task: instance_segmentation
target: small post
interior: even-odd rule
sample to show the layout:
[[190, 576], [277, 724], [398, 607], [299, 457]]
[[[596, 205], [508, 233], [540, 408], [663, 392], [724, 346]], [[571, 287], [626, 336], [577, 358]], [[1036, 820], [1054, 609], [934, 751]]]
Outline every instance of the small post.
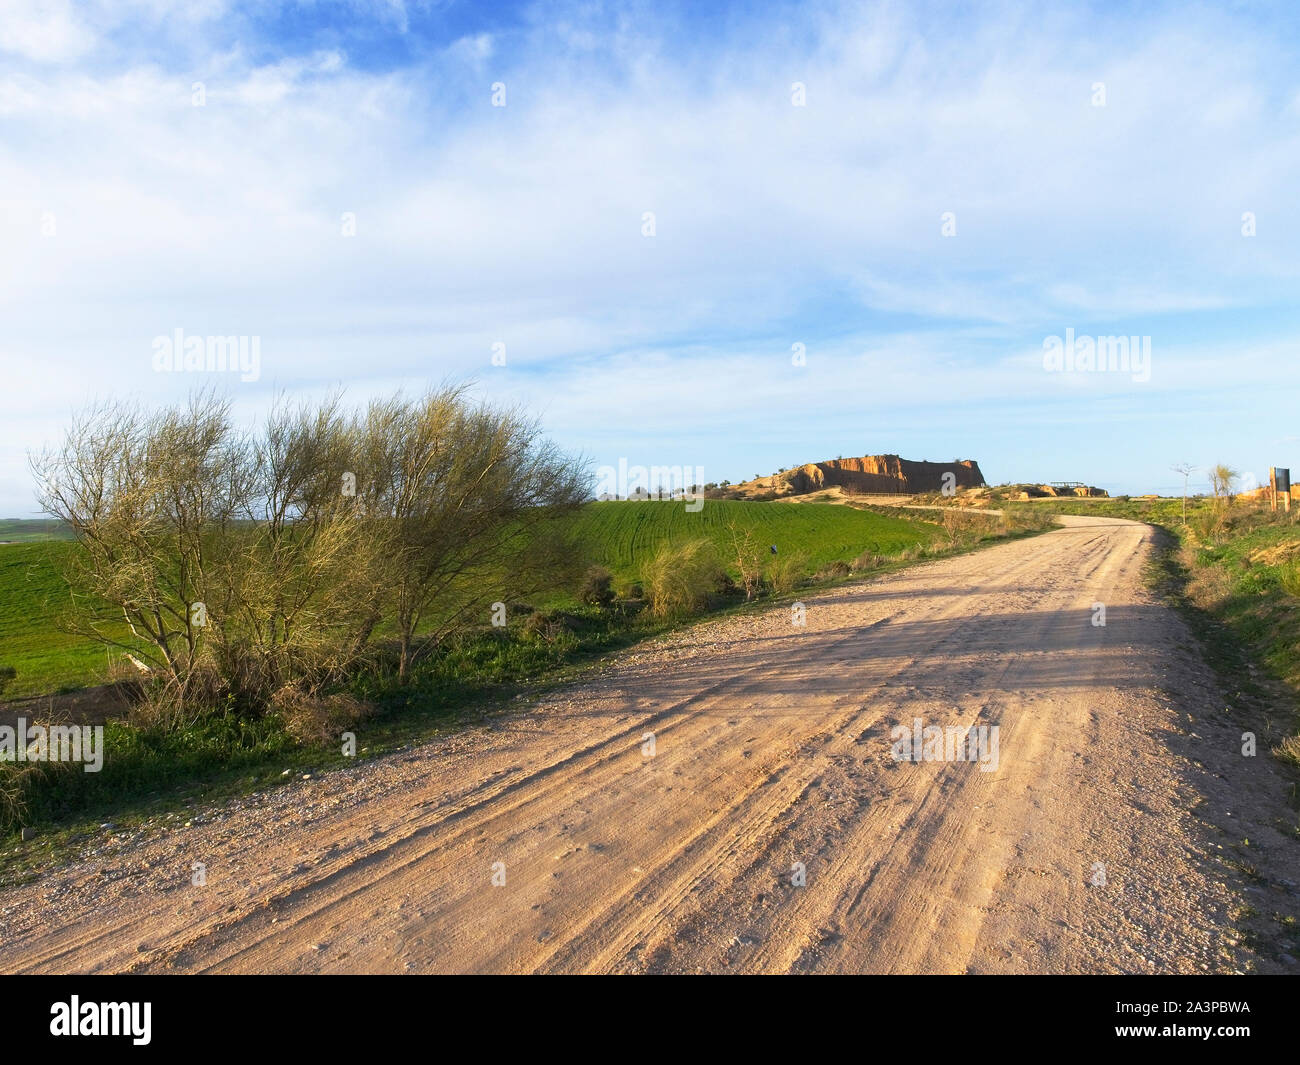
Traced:
[[1282, 468], [1270, 467], [1270, 485], [1271, 509], [1276, 512], [1278, 495], [1282, 494], [1284, 511], [1289, 514], [1291, 496], [1290, 473], [1289, 468]]

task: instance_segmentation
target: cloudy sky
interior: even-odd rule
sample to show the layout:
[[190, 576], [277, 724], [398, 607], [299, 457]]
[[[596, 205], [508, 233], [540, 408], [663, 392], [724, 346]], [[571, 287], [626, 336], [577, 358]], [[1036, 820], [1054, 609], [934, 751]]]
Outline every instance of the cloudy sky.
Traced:
[[[559, 442], [600, 464], [688, 465], [734, 481], [804, 461], [888, 451], [919, 459], [977, 458], [988, 480], [1083, 480], [1116, 491], [1174, 490], [1173, 462], [1225, 462], [1262, 478], [1270, 464], [1300, 466], [1300, 63], [1297, 9], [1288, 4], [1081, 5], [1043, 13], [1018, 4], [711, 4], [707, 14], [668, 4], [271, 3], [0, 0], [0, 516], [34, 516], [27, 452], [56, 441], [73, 411], [105, 395], [168, 403], [217, 376], [250, 423], [278, 392], [318, 394], [342, 385], [350, 398], [468, 377], [485, 397], [528, 405]], [[156, 337], [256, 336], [259, 375], [156, 371]], [[1072, 334], [1150, 338], [1149, 372], [1049, 371], [1044, 343]]]

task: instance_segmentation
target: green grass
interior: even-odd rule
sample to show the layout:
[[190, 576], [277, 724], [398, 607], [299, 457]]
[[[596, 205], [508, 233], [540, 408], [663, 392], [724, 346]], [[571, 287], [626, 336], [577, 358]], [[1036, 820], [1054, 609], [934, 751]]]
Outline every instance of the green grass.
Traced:
[[72, 543], [56, 541], [9, 544], [0, 548], [0, 667], [14, 667], [18, 676], [4, 689], [4, 698], [48, 694], [104, 682], [108, 660], [105, 648], [94, 641], [59, 630], [58, 616], [69, 604], [69, 592], [59, 571], [68, 553], [76, 548]]
[[1191, 530], [1180, 530], [1181, 547], [1180, 560], [1189, 572], [1189, 593], [1201, 605], [1230, 627], [1243, 643], [1254, 649], [1262, 666], [1300, 692], [1300, 600], [1287, 588], [1293, 581], [1296, 563], [1300, 558], [1300, 525], [1263, 510], [1232, 515], [1222, 531], [1206, 538]]
[[[1179, 546], [1170, 563], [1186, 606], [1209, 620], [1198, 629], [1209, 660], [1229, 684], [1228, 692], [1258, 700], [1268, 707], [1267, 742], [1281, 759], [1300, 768], [1300, 600], [1294, 592], [1297, 562], [1300, 557], [1300, 526], [1293, 516], [1256, 509], [1233, 508], [1221, 525], [1199, 529], [1189, 514], [1189, 525], [1172, 527]], [[1258, 670], [1260, 681], [1272, 682], [1262, 687], [1251, 670]]]
[[940, 531], [931, 523], [901, 519], [833, 504], [774, 505], [764, 502], [708, 499], [698, 513], [687, 512], [682, 502], [601, 502], [589, 504], [569, 518], [568, 532], [581, 543], [592, 561], [605, 565], [622, 581], [636, 580], [641, 563], [663, 542], [703, 538], [715, 543], [724, 565], [735, 562], [729, 522], [742, 532], [752, 528], [756, 541], [766, 553], [770, 545], [776, 545], [779, 555], [799, 553], [807, 557], [811, 569], [836, 561], [850, 562], [865, 551], [887, 556], [934, 541]]
[[48, 540], [73, 540], [73, 534], [70, 528], [60, 521], [49, 519], [0, 519], [0, 543], [9, 542], [17, 543]]
[[[728, 523], [742, 530], [751, 528], [763, 552], [775, 543], [779, 555], [800, 553], [807, 558], [809, 572], [830, 561], [850, 562], [865, 551], [887, 556], [934, 541], [940, 532], [931, 522], [891, 517], [835, 505], [775, 506], [761, 502], [708, 500], [697, 514], [685, 511], [683, 503], [591, 503], [565, 519], [566, 531], [589, 562], [604, 564], [624, 582], [636, 581], [642, 563], [663, 542], [705, 537], [716, 545], [725, 564], [734, 555]], [[3, 691], [6, 699], [55, 693], [106, 682], [109, 658], [103, 645], [59, 630], [59, 614], [68, 605], [68, 590], [58, 572], [73, 544], [50, 540], [0, 546], [0, 665], [15, 668], [18, 677]], [[570, 592], [560, 591], [536, 597], [538, 605], [568, 608], [576, 605]]]

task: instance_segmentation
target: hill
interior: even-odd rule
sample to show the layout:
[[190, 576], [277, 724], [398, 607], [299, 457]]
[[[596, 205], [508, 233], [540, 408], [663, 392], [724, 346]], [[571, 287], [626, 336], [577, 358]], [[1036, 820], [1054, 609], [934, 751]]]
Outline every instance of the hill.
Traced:
[[698, 513], [687, 512], [681, 502], [594, 502], [572, 515], [568, 531], [582, 546], [592, 561], [605, 565], [621, 579], [635, 579], [642, 562], [663, 542], [703, 537], [715, 543], [725, 560], [732, 545], [730, 524], [742, 531], [751, 527], [761, 543], [776, 546], [779, 553], [801, 553], [813, 567], [837, 561], [850, 562], [865, 551], [886, 555], [931, 542], [933, 525], [832, 505], [812, 503], [798, 507], [775, 507], [759, 502], [736, 500], [709, 500]]

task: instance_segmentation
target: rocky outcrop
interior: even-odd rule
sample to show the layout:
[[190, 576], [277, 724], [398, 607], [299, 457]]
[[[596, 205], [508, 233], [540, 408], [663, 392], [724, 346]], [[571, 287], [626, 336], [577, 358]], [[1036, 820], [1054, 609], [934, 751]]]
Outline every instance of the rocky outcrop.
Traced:
[[1036, 495], [1040, 497], [1063, 497], [1067, 496], [1084, 497], [1094, 497], [1101, 498], [1108, 497], [1108, 493], [1103, 489], [1091, 486], [1081, 485], [1055, 485], [1043, 484], [1037, 486]]
[[971, 488], [983, 486], [984, 480], [977, 463], [972, 460], [945, 463], [908, 460], [896, 455], [878, 455], [830, 460], [795, 468], [784, 475], [794, 493], [801, 494], [837, 485], [850, 492], [877, 494], [909, 494], [943, 491], [946, 486], [944, 475], [950, 473], [954, 476], [947, 482], [956, 488]]
[[1059, 485], [1042, 484], [1038, 485], [1015, 485], [1010, 487], [1019, 499], [1025, 499], [1074, 496], [1080, 497], [1109, 498], [1107, 491], [1098, 487], [1082, 485], [1071, 485], [1065, 486]]

